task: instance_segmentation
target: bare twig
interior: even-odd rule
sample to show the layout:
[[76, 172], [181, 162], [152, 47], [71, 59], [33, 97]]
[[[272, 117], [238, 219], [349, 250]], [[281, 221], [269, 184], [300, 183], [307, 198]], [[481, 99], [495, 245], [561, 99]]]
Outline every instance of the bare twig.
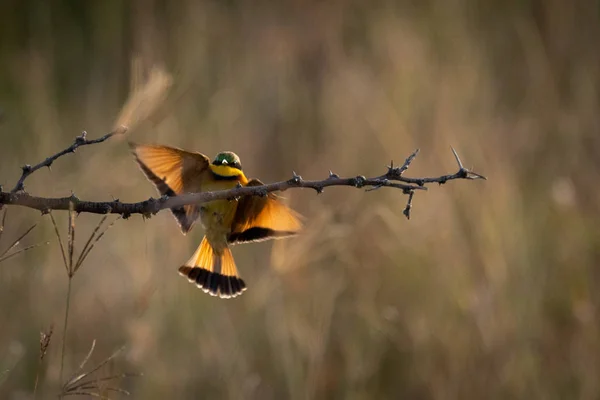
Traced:
[[[71, 146], [40, 163], [32, 167], [28, 166], [23, 167], [23, 173], [14, 189], [10, 192], [0, 191], [0, 205], [15, 205], [33, 208], [45, 213], [55, 210], [68, 210], [72, 207], [76, 213], [119, 214], [125, 218], [133, 214], [141, 214], [147, 217], [167, 208], [174, 208], [191, 204], [198, 204], [221, 199], [233, 200], [245, 196], [263, 196], [270, 192], [283, 191], [293, 188], [310, 188], [321, 194], [326, 186], [348, 186], [370, 190], [374, 190], [386, 187], [399, 189], [410, 196], [409, 206], [416, 190], [426, 190], [425, 185], [432, 183], [443, 184], [454, 179], [486, 179], [484, 176], [469, 170], [464, 167], [456, 151], [452, 148], [459, 170], [455, 173], [436, 177], [410, 178], [403, 175], [418, 154], [418, 148], [409, 156], [400, 167], [394, 167], [392, 162], [385, 174], [371, 178], [360, 176], [342, 178], [330, 171], [328, 178], [321, 180], [305, 180], [294, 172], [292, 178], [288, 180], [259, 186], [245, 187], [238, 187], [228, 190], [198, 193], [190, 193], [172, 197], [153, 198], [135, 203], [123, 203], [118, 200], [102, 202], [80, 200], [73, 193], [70, 197], [56, 198], [35, 197], [24, 191], [23, 181], [34, 172], [44, 166], [49, 166], [60, 156], [73, 152], [78, 147], [85, 145], [104, 142], [115, 134], [126, 132], [126, 128], [122, 127], [98, 139], [86, 140], [85, 133], [76, 138]], [[67, 249], [70, 258], [72, 249]], [[405, 215], [410, 216], [405, 208]]]
[[76, 137], [73, 143], [69, 147], [47, 158], [43, 161], [33, 166], [28, 164], [22, 167], [22, 175], [13, 189], [11, 193], [24, 190], [24, 183], [28, 176], [41, 168], [46, 167], [50, 168], [55, 160], [64, 155], [75, 152], [78, 147], [104, 142], [116, 134], [122, 134], [126, 132], [127, 128], [121, 127], [97, 139], [89, 140], [86, 138], [87, 132], [83, 131], [81, 135]]
[[408, 200], [405, 209], [403, 210], [403, 214], [407, 217], [405, 218], [410, 219], [410, 212], [412, 208], [412, 200], [414, 195], [414, 191], [411, 191], [409, 194]]
[[185, 194], [173, 197], [152, 198], [138, 203], [124, 203], [117, 200], [104, 202], [84, 201], [73, 195], [61, 198], [46, 198], [33, 196], [23, 192], [14, 193], [0, 192], [0, 204], [15, 205], [23, 206], [39, 210], [46, 213], [52, 210], [68, 210], [70, 202], [74, 204], [74, 210], [78, 213], [85, 212], [89, 213], [104, 214], [110, 213], [119, 214], [126, 218], [134, 214], [140, 214], [148, 216], [167, 208], [172, 208], [190, 204], [198, 204], [221, 199], [228, 199], [232, 200], [244, 196], [263, 196], [270, 192], [287, 190], [293, 188], [309, 188], [321, 193], [325, 187], [334, 186], [349, 186], [359, 188], [378, 188], [387, 187], [401, 189], [406, 195], [416, 190], [426, 190], [425, 185], [431, 183], [443, 184], [451, 180], [462, 179], [487, 179], [483, 176], [465, 168], [460, 163], [458, 172], [437, 177], [412, 178], [406, 177], [402, 174], [414, 158], [414, 153], [401, 168], [390, 166], [386, 174], [372, 178], [367, 178], [360, 176], [349, 178], [341, 178], [332, 172], [329, 177], [323, 180], [305, 180], [297, 174], [288, 180], [259, 186], [241, 187], [221, 191]]

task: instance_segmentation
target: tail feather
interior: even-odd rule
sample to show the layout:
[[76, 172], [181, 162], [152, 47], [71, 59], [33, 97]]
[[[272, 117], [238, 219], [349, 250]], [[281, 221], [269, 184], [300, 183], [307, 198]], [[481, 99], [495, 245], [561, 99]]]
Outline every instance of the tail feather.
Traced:
[[241, 294], [246, 290], [245, 282], [240, 278], [231, 252], [229, 248], [225, 248], [220, 254], [215, 252], [205, 236], [200, 245], [194, 254], [187, 263], [179, 268], [179, 273], [187, 278], [190, 282], [194, 283], [206, 293], [223, 298], [227, 298], [236, 297]]

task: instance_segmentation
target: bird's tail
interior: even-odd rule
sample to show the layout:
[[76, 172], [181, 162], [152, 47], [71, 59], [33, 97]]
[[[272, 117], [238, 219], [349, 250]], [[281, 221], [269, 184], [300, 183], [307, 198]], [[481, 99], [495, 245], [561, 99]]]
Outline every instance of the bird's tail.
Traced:
[[245, 282], [240, 278], [230, 249], [227, 247], [221, 251], [215, 251], [205, 236], [200, 245], [192, 257], [184, 265], [179, 268], [179, 273], [187, 278], [190, 282], [194, 283], [206, 293], [223, 298], [227, 298], [236, 297], [246, 290]]

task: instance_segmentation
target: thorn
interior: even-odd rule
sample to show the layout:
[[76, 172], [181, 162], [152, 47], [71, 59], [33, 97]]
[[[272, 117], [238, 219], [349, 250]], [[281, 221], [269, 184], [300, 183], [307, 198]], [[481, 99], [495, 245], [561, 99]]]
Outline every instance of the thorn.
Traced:
[[76, 144], [80, 145], [86, 142], [87, 131], [82, 131], [81, 135], [76, 137], [75, 141], [76, 143]]
[[473, 180], [480, 179], [487, 180], [487, 177], [469, 170], [467, 172], [467, 179]]
[[24, 174], [25, 173], [30, 173], [32, 169], [31, 165], [27, 164], [21, 167]]
[[339, 175], [335, 173], [333, 173], [330, 169], [329, 173], [329, 177], [330, 179], [333, 178], [339, 178]]
[[50, 213], [51, 209], [47, 208], [45, 208], [41, 210], [41, 214], [42, 216]]
[[241, 183], [238, 181], [236, 185], [236, 189], [237, 187], [238, 189], [243, 187]]
[[402, 166], [398, 168], [392, 169], [390, 169], [388, 173], [393, 173], [397, 175], [398, 176], [400, 176], [407, 170], [418, 154], [420, 150], [417, 148], [413, 153], [406, 158]]
[[398, 169], [394, 167], [393, 161], [393, 159], [388, 167], [387, 165], [388, 173], [387, 171], [388, 176], [393, 174], [393, 173]]
[[320, 187], [315, 187], [315, 189], [317, 193], [318, 194], [322, 194], [323, 192], [323, 187], [318, 186]]
[[[473, 172], [469, 169], [465, 168], [462, 163], [460, 158], [457, 153], [455, 149], [451, 146], [451, 149], [455, 157], [457, 163], [459, 167], [459, 174], [462, 178], [471, 180], [480, 179], [486, 180], [488, 179], [484, 176], [480, 174]], [[441, 183], [445, 183], [445, 180], [444, 182]]]
[[460, 170], [465, 170], [459, 156], [458, 155], [455, 149], [451, 146], [451, 149], [455, 157], [455, 158]]
[[72, 153], [76, 153], [75, 152], [78, 146], [83, 145], [84, 145], [86, 141], [85, 137], [79, 136], [75, 138], [75, 142], [74, 145], [68, 150]]
[[293, 176], [291, 180], [290, 181], [295, 184], [297, 184], [301, 182], [303, 178], [294, 171], [293, 172]]

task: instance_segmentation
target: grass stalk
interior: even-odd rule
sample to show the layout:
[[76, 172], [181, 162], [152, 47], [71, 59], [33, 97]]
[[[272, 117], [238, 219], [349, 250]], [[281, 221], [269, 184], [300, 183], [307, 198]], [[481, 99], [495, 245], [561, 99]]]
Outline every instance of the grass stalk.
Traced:
[[71, 293], [72, 283], [72, 275], [70, 275], [68, 280], [68, 284], [66, 296], [66, 304], [64, 321], [63, 328], [62, 345], [61, 354], [60, 375], [59, 373], [61, 383], [63, 380], [64, 366], [64, 362], [66, 347], [67, 333], [69, 316], [70, 304]]
[[53, 326], [51, 325], [47, 332], [43, 332], [45, 331], [40, 332], [40, 353], [38, 361], [38, 365], [34, 387], [33, 396], [34, 400], [36, 399], [37, 394], [37, 390], [39, 382], [39, 379], [42, 368], [43, 362], [52, 337], [53, 331]]

